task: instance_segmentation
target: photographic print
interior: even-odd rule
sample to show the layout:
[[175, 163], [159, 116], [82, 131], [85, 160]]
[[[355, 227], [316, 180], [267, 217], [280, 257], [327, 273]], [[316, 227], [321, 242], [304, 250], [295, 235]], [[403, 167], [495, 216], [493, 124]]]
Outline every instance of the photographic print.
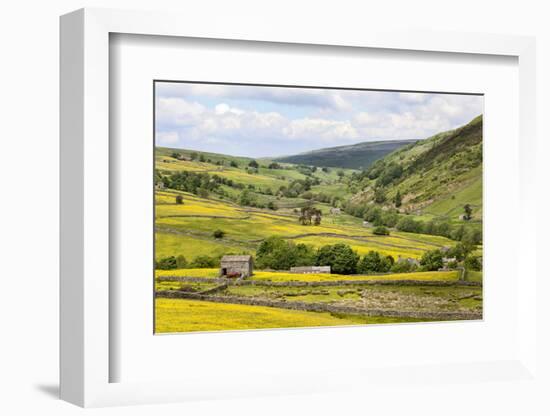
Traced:
[[483, 94], [468, 94], [163, 81], [154, 81], [154, 102], [155, 288], [155, 333], [167, 333], [380, 324], [437, 321], [478, 320], [483, 318], [482, 268]]

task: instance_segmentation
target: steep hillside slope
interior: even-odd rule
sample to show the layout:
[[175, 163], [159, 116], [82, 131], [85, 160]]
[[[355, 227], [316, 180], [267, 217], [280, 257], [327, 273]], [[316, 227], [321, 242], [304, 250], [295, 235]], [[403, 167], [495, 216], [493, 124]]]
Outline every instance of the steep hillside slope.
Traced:
[[321, 167], [336, 167], [356, 169], [362, 168], [366, 170], [372, 163], [397, 149], [415, 142], [414, 140], [393, 140], [391, 141], [386, 141], [364, 142], [352, 145], [325, 148], [295, 155], [281, 157], [276, 159], [281, 162], [309, 165]]
[[[473, 209], [473, 219], [480, 219], [482, 211], [482, 117], [479, 116], [466, 125], [451, 131], [445, 132], [399, 149], [378, 160], [368, 170], [352, 176], [352, 183], [358, 191], [351, 201], [356, 204], [361, 203], [375, 202], [389, 207], [399, 205], [400, 212], [410, 212], [419, 215], [427, 214], [435, 216], [444, 216], [455, 219], [464, 212], [464, 205], [469, 204]], [[398, 198], [402, 204], [396, 204], [396, 197], [399, 193]]]

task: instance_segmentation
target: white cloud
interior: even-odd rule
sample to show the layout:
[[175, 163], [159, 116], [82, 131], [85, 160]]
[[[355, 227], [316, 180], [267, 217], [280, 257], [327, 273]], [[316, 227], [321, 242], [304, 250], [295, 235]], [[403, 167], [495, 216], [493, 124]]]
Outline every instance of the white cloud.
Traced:
[[243, 113], [244, 113], [244, 111], [240, 109], [232, 107], [225, 103], [221, 103], [215, 106], [215, 110], [216, 114], [222, 115], [223, 114], [230, 113], [239, 115]]
[[228, 85], [208, 84], [175, 83], [160, 83], [156, 85], [157, 96], [167, 98], [196, 97], [202, 97], [226, 99], [253, 100], [289, 105], [298, 107], [303, 106], [314, 107], [319, 109], [346, 110], [351, 109], [351, 104], [346, 97], [348, 94], [344, 94], [341, 90], [294, 88], [259, 86]]
[[429, 94], [419, 93], [403, 92], [405, 93], [399, 93], [399, 97], [404, 101], [414, 103], [422, 103], [426, 101], [429, 97]]
[[378, 114], [369, 112], [360, 112], [354, 117], [353, 122], [353, 123], [359, 127], [364, 126], [372, 126], [378, 123], [382, 120], [382, 116]]
[[310, 139], [321, 140], [325, 142], [331, 142], [341, 140], [357, 139], [359, 136], [356, 130], [349, 121], [338, 121], [323, 119], [316, 119], [306, 118], [291, 121], [283, 130], [283, 134], [288, 138], [293, 139]]
[[292, 153], [293, 149], [318, 148], [320, 143], [329, 146], [370, 140], [421, 139], [464, 124], [482, 112], [483, 98], [463, 95], [334, 90], [250, 87], [212, 85], [168, 84], [167, 88], [160, 88], [157, 97], [157, 125], [160, 132], [157, 140], [162, 144], [177, 144], [184, 147], [192, 143], [200, 147], [201, 143], [219, 144], [219, 151], [238, 142], [253, 151], [268, 142], [274, 146], [280, 146], [287, 153]]
[[202, 105], [196, 102], [189, 102], [182, 98], [158, 98], [156, 109], [157, 113], [157, 122], [163, 123], [167, 123], [175, 125], [184, 125], [195, 122], [199, 118], [206, 112], [206, 108]]

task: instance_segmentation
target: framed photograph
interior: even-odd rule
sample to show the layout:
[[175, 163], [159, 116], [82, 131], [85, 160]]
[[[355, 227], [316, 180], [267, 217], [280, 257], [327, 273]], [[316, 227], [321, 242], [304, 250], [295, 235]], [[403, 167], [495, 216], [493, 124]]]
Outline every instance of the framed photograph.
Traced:
[[483, 98], [482, 94], [455, 94], [286, 86], [154, 81], [155, 119], [155, 333], [303, 327], [482, 319]]
[[[381, 388], [399, 378], [398, 390], [414, 383], [446, 382], [459, 379], [472, 386], [483, 381], [536, 382], [536, 267], [527, 260], [534, 243], [530, 176], [534, 168], [534, 41], [530, 38], [473, 34], [434, 34], [366, 31], [361, 38], [344, 33], [326, 38], [323, 31], [282, 31], [273, 25], [242, 26], [244, 35], [232, 33], [230, 23], [210, 29], [189, 18], [165, 14], [86, 9], [61, 17], [61, 397], [81, 407], [324, 392]], [[512, 217], [518, 227], [501, 227]]]

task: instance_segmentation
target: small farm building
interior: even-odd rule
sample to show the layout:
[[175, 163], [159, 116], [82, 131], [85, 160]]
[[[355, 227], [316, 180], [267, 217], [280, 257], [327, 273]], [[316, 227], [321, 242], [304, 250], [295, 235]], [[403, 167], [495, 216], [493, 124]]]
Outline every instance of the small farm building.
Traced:
[[330, 274], [331, 272], [331, 266], [301, 266], [299, 267], [291, 267], [290, 270], [293, 273], [300, 273], [304, 274], [315, 273], [325, 273]]
[[237, 277], [242, 277], [244, 278], [252, 276], [253, 272], [253, 261], [251, 255], [226, 255], [222, 257], [220, 264], [220, 276]]
[[400, 263], [405, 263], [405, 262], [409, 264], [419, 266], [420, 264], [420, 262], [416, 259], [414, 259], [409, 257], [405, 258], [400, 256], [398, 256], [397, 262]]

